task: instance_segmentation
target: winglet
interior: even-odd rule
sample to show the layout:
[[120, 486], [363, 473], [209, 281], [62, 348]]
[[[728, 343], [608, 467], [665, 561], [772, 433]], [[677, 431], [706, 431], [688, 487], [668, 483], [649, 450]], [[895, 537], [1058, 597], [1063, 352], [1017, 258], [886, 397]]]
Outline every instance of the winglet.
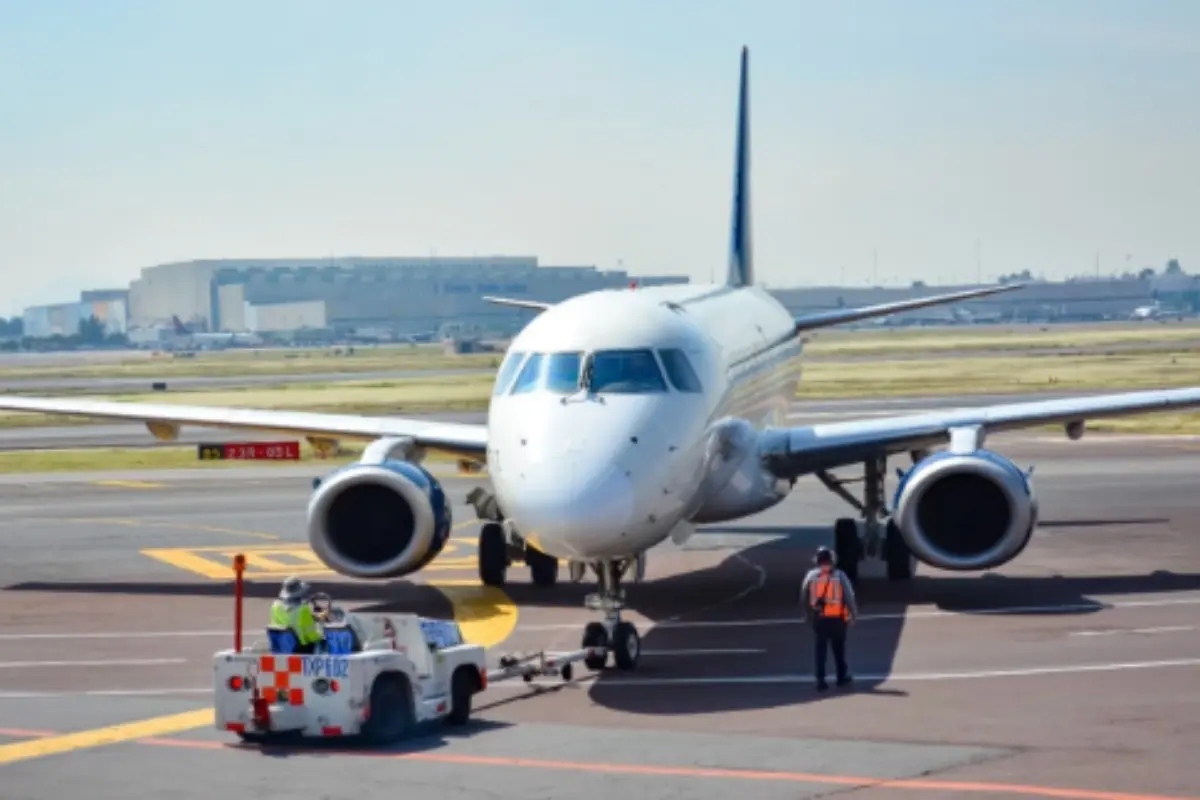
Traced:
[[487, 302], [499, 305], [506, 306], [530, 309], [541, 311], [551, 308], [553, 304], [538, 301], [486, 296], [483, 299]]
[[748, 47], [742, 47], [736, 140], [734, 184], [729, 261], [726, 283], [730, 286], [748, 286], [754, 283], [753, 250], [751, 219], [750, 170], [749, 76]]

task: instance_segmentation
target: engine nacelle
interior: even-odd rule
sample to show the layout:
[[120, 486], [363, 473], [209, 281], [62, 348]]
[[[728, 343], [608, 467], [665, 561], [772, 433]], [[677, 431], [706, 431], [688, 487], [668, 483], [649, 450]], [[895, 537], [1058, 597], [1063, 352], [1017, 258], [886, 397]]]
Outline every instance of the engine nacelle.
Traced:
[[793, 482], [777, 478], [764, 464], [759, 453], [758, 432], [743, 420], [732, 420], [714, 429], [709, 441], [709, 451], [706, 455], [706, 477], [698, 496], [704, 499], [696, 510], [687, 518], [693, 523], [709, 523], [741, 518], [764, 510], [778, 504], [789, 495]]
[[340, 574], [360, 578], [396, 578], [419, 571], [443, 550], [453, 525], [451, 507], [439, 482], [421, 466], [405, 461], [385, 460], [378, 464], [355, 463], [335, 472], [318, 483], [308, 505], [308, 535], [311, 547], [324, 564]]
[[921, 461], [903, 477], [897, 490], [893, 518], [913, 554], [921, 561], [937, 568], [961, 571], [989, 569], [1011, 561], [1028, 545], [1037, 521], [1038, 505], [1028, 476], [1008, 459], [990, 451], [980, 450], [969, 454], [946, 452], [937, 453]]

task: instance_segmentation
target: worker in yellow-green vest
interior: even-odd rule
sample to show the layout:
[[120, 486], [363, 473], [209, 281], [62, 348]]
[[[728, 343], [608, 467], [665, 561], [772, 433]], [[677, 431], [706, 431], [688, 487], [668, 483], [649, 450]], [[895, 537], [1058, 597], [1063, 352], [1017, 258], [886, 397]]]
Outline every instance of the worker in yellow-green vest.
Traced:
[[284, 582], [277, 600], [272, 604], [270, 622], [271, 627], [289, 628], [297, 638], [297, 653], [313, 653], [317, 644], [323, 640], [323, 633], [315, 619], [310, 601], [311, 587], [299, 577], [289, 577]]

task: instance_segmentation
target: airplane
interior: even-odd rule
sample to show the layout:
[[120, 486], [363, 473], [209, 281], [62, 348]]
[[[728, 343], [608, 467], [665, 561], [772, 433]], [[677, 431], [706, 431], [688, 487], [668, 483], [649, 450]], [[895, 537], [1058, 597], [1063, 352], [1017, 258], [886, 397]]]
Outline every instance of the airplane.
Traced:
[[[1069, 439], [1082, 437], [1087, 419], [1200, 406], [1200, 387], [1014, 403], [812, 425], [787, 425], [786, 415], [799, 385], [803, 345], [810, 331], [1021, 288], [1010, 284], [794, 317], [755, 280], [751, 224], [749, 110], [749, 50], [741, 49], [730, 251], [723, 282], [600, 290], [554, 304], [492, 297], [489, 301], [537, 311], [511, 344], [496, 374], [486, 424], [469, 424], [303, 412], [0, 396], [0, 409], [142, 421], [156, 438], [173, 439], [182, 425], [284, 432], [324, 442], [341, 438], [369, 441], [361, 459], [317, 480], [307, 506], [308, 539], [315, 554], [333, 571], [352, 578], [391, 579], [419, 572], [442, 552], [451, 531], [451, 501], [422, 459], [436, 451], [488, 469], [493, 492], [478, 487], [468, 497], [481, 521], [477, 566], [482, 584], [501, 587], [511, 565], [523, 559], [536, 586], [554, 586], [563, 559], [574, 582], [594, 571], [597, 591], [586, 602], [602, 619], [586, 624], [581, 644], [611, 651], [617, 669], [637, 669], [641, 643], [636, 626], [622, 618], [625, 578], [643, 579], [647, 552], [667, 540], [684, 543], [699, 524], [744, 518], [781, 503], [801, 477], [814, 476], [860, 511], [864, 524], [849, 516], [835, 521], [834, 543], [840, 567], [854, 579], [864, 558], [885, 566], [890, 580], [910, 579], [918, 563], [946, 570], [983, 571], [1011, 562], [1027, 546], [1037, 524], [1038, 504], [1029, 473], [985, 445], [989, 433], [1050, 424], [1063, 425]], [[913, 464], [900, 478], [889, 513], [883, 491], [887, 459], [907, 453]], [[861, 501], [829, 473], [836, 468], [861, 466], [865, 477]]]
[[194, 331], [183, 323], [176, 314], [171, 318], [176, 343], [181, 341], [201, 349], [216, 348], [222, 349], [233, 346], [253, 346], [262, 344], [261, 338], [253, 334], [229, 332], [200, 332]]
[[1184, 312], [1180, 310], [1168, 308], [1156, 301], [1152, 304], [1137, 307], [1130, 315], [1130, 320], [1138, 321], [1145, 320], [1160, 320], [1172, 317], [1176, 317], [1181, 321], [1184, 317]]

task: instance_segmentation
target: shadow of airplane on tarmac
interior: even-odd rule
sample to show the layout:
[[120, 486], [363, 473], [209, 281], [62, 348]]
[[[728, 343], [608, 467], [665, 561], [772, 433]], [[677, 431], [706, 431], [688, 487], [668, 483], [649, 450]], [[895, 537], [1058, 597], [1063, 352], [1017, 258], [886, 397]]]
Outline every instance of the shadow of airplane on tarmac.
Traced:
[[[685, 546], [663, 545], [651, 552], [651, 566], [659, 553], [728, 552], [728, 556], [713, 566], [627, 586], [627, 607], [652, 623], [641, 626], [643, 656], [636, 672], [576, 670], [581, 676], [561, 688], [568, 691], [586, 685], [591, 700], [604, 707], [636, 714], [681, 715], [778, 707], [812, 702], [847, 692], [904, 695], [881, 686], [893, 669], [909, 605], [923, 605], [963, 614], [1051, 615], [1095, 613], [1107, 606], [1088, 596], [1200, 590], [1200, 573], [1153, 572], [1146, 574], [1019, 576], [990, 573], [961, 576], [924, 568], [908, 583], [863, 579], [857, 590], [862, 622], [853, 629], [847, 646], [851, 670], [858, 674], [853, 687], [818, 695], [812, 684], [812, 635], [800, 619], [799, 588], [816, 546], [830, 541], [830, 528], [738, 525], [703, 527]], [[446, 617], [452, 612], [448, 598], [436, 587], [403, 580], [386, 583], [344, 580], [312, 581], [315, 590], [329, 592], [338, 602], [362, 602], [353, 610], [365, 613], [394, 611]], [[227, 598], [232, 595], [231, 582], [38, 582], [15, 584], [4, 591]], [[584, 622], [597, 616], [583, 607], [592, 584], [560, 582], [553, 590], [520, 581], [506, 585], [505, 594], [521, 608], [575, 608], [581, 637]], [[1160, 523], [1161, 519], [1046, 521], [1042, 528], [1092, 527]], [[274, 599], [279, 583], [271, 583], [246, 582], [247, 598]], [[488, 609], [476, 606], [473, 615], [487, 617]]]

